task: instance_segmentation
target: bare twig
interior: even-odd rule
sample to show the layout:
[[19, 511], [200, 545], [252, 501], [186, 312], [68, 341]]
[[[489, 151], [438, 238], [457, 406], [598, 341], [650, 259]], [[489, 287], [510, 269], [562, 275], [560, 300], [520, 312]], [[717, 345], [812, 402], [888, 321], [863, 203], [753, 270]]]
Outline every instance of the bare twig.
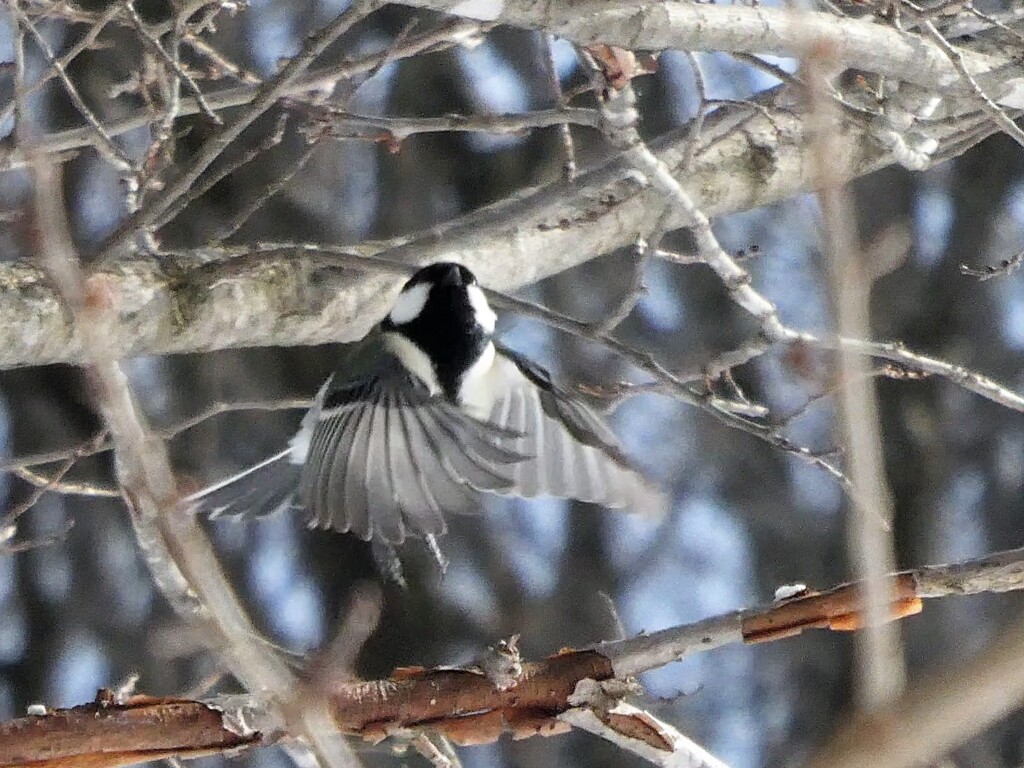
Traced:
[[[300, 409], [308, 408], [311, 402], [310, 398], [287, 398], [278, 400], [260, 401], [216, 401], [198, 413], [173, 424], [164, 427], [154, 428], [153, 433], [163, 440], [170, 440], [218, 415], [225, 413], [254, 410], [259, 411], [270, 411]], [[64, 461], [70, 458], [80, 458], [110, 451], [113, 447], [105, 429], [95, 436], [75, 446], [40, 453], [23, 455], [0, 463], [0, 472], [17, 472], [41, 465]]]
[[1024, 264], [1024, 250], [1022, 250], [1012, 256], [1011, 258], [1002, 260], [999, 265], [989, 265], [979, 268], [973, 268], [965, 264], [960, 264], [960, 272], [964, 275], [977, 278], [981, 282], [997, 277], [1010, 275]]
[[726, 764], [672, 726], [646, 711], [624, 701], [615, 701], [609, 706], [603, 702], [594, 702], [580, 695], [580, 689], [597, 687], [592, 681], [582, 681], [573, 698], [576, 706], [558, 715], [559, 720], [596, 735], [660, 768], [728, 768]]
[[[67, 469], [63, 466], [50, 476], [46, 476], [24, 467], [15, 468], [13, 472], [16, 476], [35, 486], [38, 494], [50, 492], [66, 495], [80, 496], [90, 498], [121, 498], [121, 493], [118, 489], [85, 482], [72, 482], [61, 480], [72, 465], [68, 464]], [[39, 499], [37, 495], [33, 503]]]
[[427, 133], [444, 132], [482, 132], [498, 134], [522, 134], [532, 129], [570, 124], [598, 128], [599, 114], [593, 109], [562, 107], [516, 114], [445, 115], [440, 117], [406, 118], [359, 115], [312, 104], [309, 109], [317, 120], [331, 126], [333, 135], [347, 138], [365, 136], [367, 131], [372, 131], [370, 138], [380, 139], [380, 131], [385, 132], [388, 140], [399, 143], [410, 136]]
[[131, 160], [115, 142], [105, 127], [84, 101], [77, 87], [68, 74], [62, 61], [55, 57], [53, 50], [46, 39], [39, 31], [34, 24], [19, 8], [17, 3], [12, 3], [9, 7], [21, 26], [28, 31], [47, 59], [49, 65], [56, 73], [73, 104], [89, 125], [89, 129], [98, 141], [94, 144], [104, 158], [111, 162], [115, 167], [124, 172], [131, 171], [133, 164]]
[[[80, 40], [65, 53], [56, 60], [60, 64], [61, 72], [84, 51], [94, 44], [102, 31], [113, 18], [119, 14], [121, 9], [116, 3], [112, 3], [109, 8], [92, 23], [90, 28]], [[24, 83], [22, 78], [23, 87], [18, 91], [24, 99], [37, 92], [52, 79], [59, 76], [57, 67], [52, 67], [45, 72], [30, 85]], [[16, 97], [0, 110], [0, 121], [7, 119], [12, 113], [16, 114], [18, 109]]]
[[[400, 59], [452, 46], [468, 35], [480, 30], [480, 23], [456, 20], [417, 36], [412, 36], [401, 45], [338, 64], [323, 67], [296, 78], [280, 95], [293, 95], [318, 90], [342, 80], [373, 71], [387, 58]], [[89, 126], [56, 132], [43, 137], [33, 137], [33, 143], [22, 150], [51, 155], [58, 152], [92, 146], [97, 140]], [[249, 84], [218, 90], [208, 94], [206, 100], [211, 109], [220, 110], [250, 104], [261, 92], [262, 84]], [[147, 108], [125, 117], [109, 121], [102, 126], [109, 135], [115, 136], [150, 125], [153, 115]], [[182, 99], [177, 113], [180, 117], [195, 114], [201, 110], [194, 99]], [[25, 162], [19, 154], [10, 158], [10, 163]]]
[[229, 123], [223, 125], [208, 138], [187, 165], [179, 171], [178, 175], [117, 229], [100, 248], [95, 260], [100, 263], [120, 253], [121, 249], [140, 233], [146, 230], [185, 194], [204, 171], [218, 158], [225, 148], [293, 86], [314, 60], [354, 24], [376, 8], [376, 0], [359, 0], [307, 40], [302, 50], [261, 86], [245, 109]]
[[300, 172], [313, 157], [319, 148], [323, 138], [323, 133], [311, 139], [301, 155], [293, 161], [287, 171], [269, 183], [245, 205], [240, 208], [217, 232], [211, 239], [215, 243], [227, 239], [233, 235], [263, 206], [289, 184], [296, 174]]
[[[546, 74], [550, 84], [556, 107], [561, 110], [566, 107], [567, 103], [562, 87], [554, 55], [555, 40], [553, 35], [548, 32], [542, 32], [543, 60]], [[563, 172], [566, 179], [572, 180], [577, 172], [577, 165], [574, 141], [569, 123], [561, 123], [559, 130], [564, 157], [563, 162]]]
[[685, 173], [692, 167], [700, 141], [701, 134], [709, 102], [704, 75], [697, 57], [693, 52], [687, 51], [685, 55], [693, 74], [694, 83], [698, 98], [698, 102], [691, 130], [691, 134], [682, 163], [682, 168]]
[[[213, 110], [206, 100], [202, 91], [196, 82], [183, 68], [176, 53], [173, 56], [166, 51], [158, 38], [151, 33], [135, 8], [133, 0], [123, 0], [123, 6], [136, 30], [149, 47], [155, 52], [160, 60], [173, 71], [178, 80], [192, 93], [201, 112], [217, 125], [221, 125], [223, 121]], [[173, 105], [167, 110], [172, 117], [177, 115], [177, 105]]]
[[993, 100], [982, 87], [972, 73], [965, 61], [963, 52], [950, 44], [934, 25], [930, 19], [923, 19], [922, 27], [928, 35], [949, 59], [954, 67], [980, 101], [984, 109], [1003, 130], [1007, 134], [1024, 147], [1024, 130], [1018, 127], [1002, 107]]
[[155, 223], [156, 228], [162, 227], [177, 217], [184, 209], [207, 193], [211, 189], [227, 177], [280, 144], [284, 137], [288, 117], [288, 113], [282, 113], [278, 118], [274, 127], [269, 134], [254, 146], [204, 176], [174, 203], [166, 211]]
[[[603, 319], [594, 324], [594, 333], [598, 336], [605, 336], [610, 334], [631, 314], [637, 303], [647, 290], [644, 281], [645, 270], [649, 261], [652, 249], [656, 247], [643, 240], [639, 240], [631, 250], [629, 258], [630, 277], [624, 293], [616, 304]], [[662, 233], [657, 233], [658, 240]]]

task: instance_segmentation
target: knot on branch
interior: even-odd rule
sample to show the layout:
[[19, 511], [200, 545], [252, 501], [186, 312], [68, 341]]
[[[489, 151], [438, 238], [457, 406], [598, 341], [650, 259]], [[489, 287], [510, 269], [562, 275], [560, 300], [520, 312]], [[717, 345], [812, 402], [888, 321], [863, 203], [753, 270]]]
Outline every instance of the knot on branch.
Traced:
[[516, 686], [523, 673], [522, 659], [518, 647], [519, 634], [517, 634], [488, 647], [474, 662], [474, 666], [482, 672], [492, 683], [497, 690], [504, 691]]
[[636, 126], [639, 116], [636, 106], [636, 97], [632, 88], [628, 87], [621, 90], [610, 89], [606, 91], [601, 100], [600, 121], [600, 129], [611, 145], [618, 149], [628, 149], [641, 141]]

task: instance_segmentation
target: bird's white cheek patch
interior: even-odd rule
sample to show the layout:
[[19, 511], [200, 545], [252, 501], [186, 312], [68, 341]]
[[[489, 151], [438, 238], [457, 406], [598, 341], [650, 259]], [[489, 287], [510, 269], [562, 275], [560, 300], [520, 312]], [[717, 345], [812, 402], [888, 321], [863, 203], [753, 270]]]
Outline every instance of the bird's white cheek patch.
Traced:
[[383, 333], [383, 343], [390, 352], [395, 355], [404, 368], [421, 380], [428, 389], [431, 394], [436, 394], [441, 390], [432, 362], [426, 353], [410, 340], [398, 333], [392, 332]]
[[401, 325], [411, 321], [420, 315], [429, 297], [431, 285], [427, 283], [420, 283], [400, 292], [389, 314], [389, 318], [394, 325]]
[[490, 334], [494, 332], [496, 321], [496, 315], [490, 307], [482, 290], [477, 285], [471, 285], [467, 287], [467, 294], [477, 322], [486, 333]]

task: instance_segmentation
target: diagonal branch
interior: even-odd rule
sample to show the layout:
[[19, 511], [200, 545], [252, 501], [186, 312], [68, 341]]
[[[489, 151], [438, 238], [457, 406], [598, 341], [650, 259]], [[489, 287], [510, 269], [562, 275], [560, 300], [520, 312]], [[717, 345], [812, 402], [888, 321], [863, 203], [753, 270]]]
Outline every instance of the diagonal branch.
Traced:
[[[514, 685], [500, 689], [476, 668], [401, 668], [382, 680], [333, 682], [328, 690], [334, 722], [344, 732], [375, 742], [392, 736], [405, 737], [422, 730], [440, 733], [461, 744], [491, 742], [507, 732], [519, 737], [564, 733], [566, 725], [555, 718], [579, 704], [576, 694], [581, 680], [616, 681], [731, 643], [756, 643], [780, 640], [814, 628], [853, 630], [862, 627], [864, 604], [862, 585], [852, 582], [821, 593], [809, 592], [759, 607], [580, 650], [567, 650], [536, 662], [524, 662]], [[57, 710], [0, 724], [0, 768], [7, 768], [44, 757], [64, 766], [59, 761], [92, 757], [95, 768], [145, 761], [167, 745], [169, 732], [177, 736], [177, 755], [194, 756], [198, 750], [222, 751], [217, 740], [229, 740], [234, 748], [272, 742], [281, 736], [273, 718], [247, 697], [232, 697], [231, 701], [198, 702], [135, 697], [121, 704], [107, 700], [75, 710]], [[891, 607], [893, 618], [912, 614], [921, 608], [921, 601], [944, 596], [1024, 590], [1024, 548], [954, 564], [923, 567], [888, 576], [896, 598]], [[993, 675], [985, 674], [982, 688], [975, 685], [937, 690], [931, 684], [907, 696], [921, 698], [923, 690], [931, 691], [934, 710], [967, 714], [953, 731], [958, 739], [975, 731], [1024, 695], [1024, 685], [1011, 691], [1017, 697], [983, 708], [976, 704], [992, 691]], [[112, 741], [119, 722], [132, 722], [131, 741]], [[1024, 648], [1018, 648], [1012, 680], [1024, 678]], [[917, 711], [886, 714], [898, 723], [923, 716]], [[968, 711], [954, 703], [966, 697], [975, 705]], [[117, 752], [118, 762], [101, 751], [102, 744]], [[985, 656], [965, 669], [973, 671], [990, 658]], [[1015, 644], [1024, 646], [1024, 633], [1017, 631]], [[886, 768], [907, 764], [886, 758]], [[867, 738], [870, 749], [876, 749], [878, 739]], [[822, 765], [844, 764], [827, 760]]]
[[[176, 483], [163, 440], [153, 434], [133, 395], [125, 373], [106, 340], [111, 317], [107, 287], [101, 278], [86, 280], [79, 267], [68, 232], [59, 186], [50, 166], [36, 165], [36, 202], [42, 253], [55, 285], [80, 333], [84, 356], [95, 383], [96, 399], [115, 449], [117, 479], [131, 514], [137, 540], [157, 585], [180, 616], [200, 628], [210, 648], [218, 652], [228, 668], [248, 690], [270, 697], [276, 705], [290, 705], [297, 684], [290, 670], [259, 636], [223, 573], [208, 538], [195, 519], [179, 514]], [[354, 762], [344, 746], [312, 725], [318, 705], [312, 701], [308, 706], [292, 707], [285, 718], [290, 730], [305, 737], [326, 765], [346, 766]]]

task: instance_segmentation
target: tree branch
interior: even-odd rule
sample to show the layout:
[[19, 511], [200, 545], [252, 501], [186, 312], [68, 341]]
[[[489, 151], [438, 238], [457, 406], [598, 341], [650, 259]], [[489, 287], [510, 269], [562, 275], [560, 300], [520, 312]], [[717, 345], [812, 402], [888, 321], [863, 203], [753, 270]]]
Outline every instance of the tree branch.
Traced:
[[[810, 591], [751, 610], [739, 611], [650, 634], [560, 653], [537, 662], [524, 662], [514, 685], [500, 689], [477, 668], [400, 668], [383, 680], [332, 683], [323, 693], [329, 698], [334, 722], [341, 731], [374, 742], [393, 736], [406, 736], [420, 729], [440, 733], [461, 744], [490, 742], [507, 732], [519, 738], [565, 732], [566, 726], [557, 716], [579, 706], [578, 687], [582, 680], [618, 681], [701, 652], [732, 643], [760, 643], [792, 637], [808, 629], [857, 630], [863, 625], [864, 597], [861, 583], [850, 583], [819, 593]], [[209, 713], [213, 706], [226, 714], [238, 711], [248, 699], [235, 697], [230, 704], [193, 702], [136, 697], [124, 703], [108, 702], [79, 710], [60, 710], [0, 723], [0, 768], [51, 759], [46, 768], [89, 757], [93, 762], [75, 763], [98, 768], [152, 759], [153, 751], [166, 748], [169, 731], [179, 735], [177, 755], [190, 756], [200, 749], [217, 749], [217, 739], [232, 740], [231, 748], [261, 744], [278, 737], [273, 719], [265, 726], [266, 713], [259, 707], [251, 708], [257, 713], [223, 719]], [[1024, 589], [1024, 548], [954, 564], [931, 566], [896, 573], [887, 577], [895, 597], [889, 608], [894, 619], [919, 612], [922, 600], [946, 596]], [[109, 762], [101, 749], [118, 718], [130, 718], [133, 742], [108, 743], [122, 762]], [[943, 695], [960, 700], [963, 689], [952, 689]], [[1024, 677], [1019, 655], [1016, 677]], [[239, 734], [237, 720], [250, 725]]]
[[[118, 317], [108, 342], [119, 356], [162, 354], [253, 346], [311, 344], [357, 339], [382, 315], [395, 284], [392, 280], [362, 277], [328, 287], [310, 287], [308, 277], [320, 262], [286, 253], [245, 261], [214, 259], [200, 251], [197, 255], [162, 258], [160, 262], [130, 258], [112, 261], [100, 269]], [[617, 158], [571, 182], [561, 181], [523, 193], [434, 228], [388, 242], [359, 244], [348, 251], [406, 263], [420, 263], [445, 258], [459, 259], [476, 271], [485, 285], [510, 291], [632, 242], [647, 229], [651, 210], [662, 210], [661, 194], [640, 184], [628, 162]], [[687, 128], [676, 130], [649, 145], [705, 214], [713, 216], [769, 204], [814, 187], [803, 119], [787, 110], [741, 106], [721, 110], [705, 120], [698, 156], [689, 172], [679, 170], [689, 145]], [[26, 261], [0, 264], [0, 368], [81, 361], [81, 343], [43, 271]], [[847, 124], [840, 143], [846, 154], [834, 158], [837, 175], [846, 180], [888, 164], [892, 159], [857, 127]], [[668, 229], [689, 223], [676, 211], [663, 225]], [[937, 131], [955, 133], [956, 127], [938, 126]]]
[[[476, 0], [404, 0], [408, 4], [461, 16], [529, 28], [541, 28], [582, 46], [603, 43], [627, 49], [659, 50], [724, 51], [800, 58], [819, 45], [827, 47], [836, 63], [950, 93], [963, 91], [959, 72], [946, 54], [933, 41], [876, 22], [873, 16], [861, 19], [844, 18], [825, 12], [733, 4], [682, 3], [671, 0], [637, 3], [628, 0], [538, 3], [527, 0]], [[975, 75], [1009, 63], [999, 58], [962, 51], [963, 65]], [[990, 95], [998, 102], [1003, 95], [1012, 94], [1020, 78], [989, 84]]]
[[79, 267], [69, 235], [57, 179], [49, 166], [39, 163], [35, 170], [35, 200], [41, 236], [41, 251], [54, 284], [81, 336], [84, 355], [95, 383], [96, 399], [114, 446], [116, 472], [142, 554], [159, 589], [181, 617], [201, 629], [210, 649], [217, 651], [227, 667], [248, 690], [272, 698], [292, 733], [305, 737], [323, 765], [339, 768], [354, 762], [344, 745], [323, 732], [317, 721], [322, 702], [313, 699], [299, 707], [293, 701], [297, 682], [288, 667], [261, 639], [225, 577], [207, 536], [194, 518], [180, 513], [176, 483], [163, 440], [153, 434], [137, 403], [115, 351], [105, 343], [112, 318], [108, 308], [110, 294], [101, 280], [85, 278]]

